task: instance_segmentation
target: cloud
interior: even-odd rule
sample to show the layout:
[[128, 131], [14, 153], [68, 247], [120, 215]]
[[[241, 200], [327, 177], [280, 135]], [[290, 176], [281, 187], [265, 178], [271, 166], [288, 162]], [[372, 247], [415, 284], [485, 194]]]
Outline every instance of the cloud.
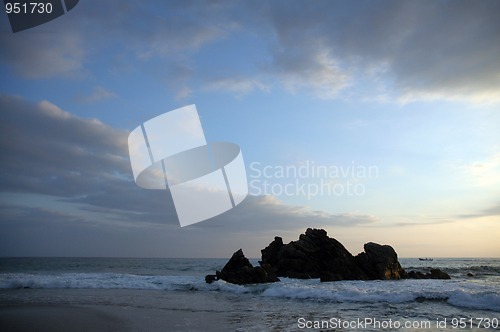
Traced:
[[62, 30], [57, 33], [49, 31], [36, 31], [26, 33], [20, 33], [14, 34], [9, 31], [4, 31], [0, 32], [0, 42], [3, 46], [0, 50], [0, 59], [10, 65], [14, 71], [23, 77], [30, 79], [37, 79], [61, 76], [66, 78], [71, 77], [81, 76], [85, 74], [84, 67], [84, 62], [86, 55], [84, 44], [81, 36], [70, 31]]
[[471, 214], [469, 214], [459, 215], [458, 218], [465, 219], [488, 217], [500, 216], [500, 203], [498, 203], [498, 204], [492, 207], [483, 210], [477, 213]]
[[279, 52], [275, 53], [273, 61], [269, 67], [269, 71], [276, 74], [279, 80], [286, 90], [293, 92], [304, 89], [312, 92], [314, 96], [323, 99], [332, 99], [337, 97], [338, 93], [349, 85], [349, 74], [340, 68], [337, 61], [326, 47], [319, 45], [310, 45], [310, 43], [301, 46], [308, 51], [305, 51], [285, 48]]
[[[274, 196], [254, 196], [250, 195], [241, 205], [221, 216], [212, 222], [205, 224], [211, 226], [224, 225], [224, 227], [233, 227], [242, 230], [256, 229], [259, 230], [277, 230], [290, 228], [295, 229], [304, 229], [307, 227], [318, 227], [318, 225], [350, 227], [374, 223], [379, 221], [376, 216], [349, 213], [335, 214], [322, 211], [315, 211], [306, 206], [286, 205]], [[202, 223], [199, 225], [206, 225]]]
[[[184, 24], [197, 30], [186, 36], [184, 44], [200, 53], [199, 62], [193, 62], [195, 80], [190, 82], [191, 86], [199, 79], [202, 85], [239, 94], [256, 89], [267, 91], [275, 87], [282, 87], [292, 93], [305, 92], [322, 99], [372, 97], [378, 100], [393, 100], [404, 101], [441, 99], [473, 101], [498, 101], [500, 94], [500, 24], [496, 18], [500, 5], [497, 1], [472, 2], [466, 1], [448, 1], [432, 3], [383, 1], [376, 4], [368, 1], [349, 4], [327, 1], [318, 1], [312, 6], [299, 1], [276, 1], [268, 4], [261, 3], [243, 6], [221, 5], [206, 5], [211, 13], [194, 23], [189, 19], [184, 20]], [[215, 78], [198, 65], [203, 57], [203, 47], [217, 40], [223, 56], [229, 44], [223, 44], [232, 36], [236, 38], [244, 33], [258, 35], [260, 44], [256, 48], [267, 47], [257, 59], [238, 54], [222, 67], [232, 74], [222, 79]], [[190, 17], [198, 17], [204, 9], [187, 5], [175, 9]], [[210, 37], [198, 37], [201, 25]], [[156, 47], [158, 54], [167, 54]], [[252, 68], [248, 69], [248, 63], [253, 63]], [[172, 43], [176, 46], [175, 35]]]
[[82, 119], [62, 110], [47, 100], [34, 104], [17, 97], [1, 96], [0, 101], [0, 132], [2, 136], [0, 148], [3, 157], [0, 163], [0, 186], [2, 192], [53, 196], [99, 213], [107, 212], [106, 218], [110, 218], [109, 213], [129, 213], [128, 218], [122, 218], [123, 221], [162, 223], [169, 222], [173, 224], [177, 220], [169, 196], [164, 192], [142, 190], [135, 185], [128, 156], [127, 136], [128, 132], [110, 127], [95, 119]]
[[[275, 47], [274, 60], [276, 66], [283, 65], [291, 75], [303, 76], [304, 66], [314, 66], [314, 58], [328, 50], [329, 60], [339, 68], [348, 68], [342, 71], [356, 86], [362, 85], [364, 79], [371, 79], [376, 86], [379, 81], [391, 86], [392, 96], [407, 100], [432, 99], [499, 100], [500, 90], [500, 24], [497, 18], [500, 6], [497, 1], [470, 2], [466, 1], [447, 1], [430, 3], [403, 1], [359, 2], [348, 5], [338, 2], [320, 1], [311, 6], [306, 6], [302, 3], [273, 2], [268, 12], [270, 21], [275, 30], [279, 47]], [[337, 80], [328, 80], [323, 84], [335, 90]], [[300, 60], [287, 67], [290, 56]], [[322, 47], [313, 47], [311, 41], [319, 43]], [[373, 72], [373, 68], [382, 68], [378, 71]], [[336, 86], [343, 89], [345, 84]]]
[[[308, 227], [349, 227], [373, 223], [378, 220], [374, 216], [351, 214], [333, 214], [312, 210], [307, 207], [286, 205], [271, 196], [250, 196], [235, 208], [222, 215], [186, 228], [179, 227], [172, 199], [168, 190], [143, 190], [134, 184], [128, 154], [127, 140], [128, 132], [110, 127], [95, 119], [83, 119], [71, 114], [48, 101], [34, 103], [21, 98], [0, 95], [0, 203], [2, 207], [0, 217], [2, 252], [15, 255], [34, 253], [23, 246], [38, 250], [37, 254], [51, 254], [69, 246], [67, 238], [74, 239], [75, 249], [63, 249], [65, 254], [95, 254], [95, 249], [85, 249], [89, 244], [102, 249], [101, 255], [114, 254], [122, 247], [122, 254], [135, 256], [148, 255], [161, 256], [163, 252], [173, 252], [187, 243], [205, 243], [207, 250], [200, 247], [192, 248], [183, 253], [175, 253], [179, 257], [194, 257], [221, 254], [223, 249], [246, 245], [250, 252], [269, 242], [269, 233], [281, 234], [293, 232], [295, 236]], [[47, 235], [36, 240], [31, 235], [43, 229]], [[40, 249], [46, 241], [52, 241], [50, 246], [53, 250]], [[126, 244], [125, 239], [136, 239], [137, 245]], [[58, 236], [63, 239], [56, 244]], [[154, 239], [150, 244], [146, 238]], [[157, 237], [161, 233], [165, 239]], [[116, 242], [113, 247], [110, 239]]]
[[246, 94], [254, 90], [258, 90], [266, 92], [270, 90], [269, 86], [257, 79], [247, 78], [230, 77], [226, 78], [215, 79], [209, 82], [205, 85], [204, 89], [208, 91], [227, 91], [235, 93], [238, 97]]
[[452, 223], [456, 222], [454, 220], [435, 218], [431, 218], [433, 219], [437, 219], [432, 221], [404, 222], [400, 222], [395, 224], [395, 226], [403, 227], [414, 226], [420, 226], [418, 227], [429, 225], [435, 225]]
[[[391, 1], [346, 3], [320, 0], [311, 5], [300, 1], [274, 1], [270, 3], [210, 2], [199, 3], [190, 1], [148, 3], [116, 0], [107, 2], [86, 1], [71, 13], [42, 26], [17, 34], [7, 31], [0, 33], [0, 57], [22, 76], [29, 78], [70, 77], [87, 75], [96, 63], [106, 63], [112, 72], [126, 72], [128, 67], [140, 72], [151, 72], [164, 82], [177, 98], [185, 98], [203, 89], [227, 91], [239, 96], [253, 90], [269, 91], [274, 88], [283, 88], [292, 93], [304, 92], [321, 99], [344, 98], [405, 102], [441, 99], [477, 102], [498, 102], [500, 98], [500, 25], [497, 14], [500, 10], [500, 2], [493, 0], [474, 2], [462, 0], [433, 2]], [[247, 52], [246, 43], [252, 43], [252, 52]], [[220, 63], [211, 59], [229, 59]], [[219, 71], [224, 73], [223, 79], [218, 76]]]
[[89, 95], [81, 95], [76, 97], [77, 101], [84, 103], [94, 103], [106, 100], [117, 98], [116, 94], [101, 86], [96, 86]]
[[15, 97], [0, 96], [1, 115], [0, 132], [1, 137], [0, 148], [2, 155], [0, 179], [3, 191], [24, 192], [64, 196], [79, 195], [97, 185], [104, 179], [115, 184], [130, 175], [130, 167], [127, 162], [126, 132], [111, 128], [95, 119], [82, 119], [62, 110], [47, 100], [34, 104]]
[[[233, 30], [237, 28], [237, 24], [227, 18], [223, 19], [220, 15], [225, 13], [225, 5], [216, 3], [207, 3], [202, 6], [186, 1], [174, 3], [158, 2], [152, 5], [123, 0], [110, 0], [105, 3], [95, 0], [79, 4], [76, 11], [45, 24], [21, 33], [13, 34], [10, 30], [0, 31], [0, 58], [22, 76], [31, 79], [37, 79], [57, 77], [71, 77], [87, 75], [96, 63], [106, 61], [108, 65], [108, 70], [124, 70], [128, 66], [144, 69], [145, 64], [154, 64], [157, 70], [158, 64], [174, 67], [189, 66], [190, 56], [206, 45], [225, 37]], [[169, 82], [175, 82], [177, 77], [169, 77]], [[114, 55], [108, 58], [108, 52], [113, 49]]]

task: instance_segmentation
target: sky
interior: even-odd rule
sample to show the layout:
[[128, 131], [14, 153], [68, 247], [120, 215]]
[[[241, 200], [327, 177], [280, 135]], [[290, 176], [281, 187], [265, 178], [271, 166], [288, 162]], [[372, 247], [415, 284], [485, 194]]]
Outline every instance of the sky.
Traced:
[[[323, 228], [356, 255], [368, 241], [392, 245], [400, 257], [500, 257], [500, 48], [500, 1], [180, 1], [82, 0], [70, 12], [43, 25], [12, 34], [6, 14], [0, 15], [0, 256], [211, 257], [228, 257], [241, 247], [248, 257], [260, 257], [260, 251], [278, 235], [289, 243], [310, 227]], [[157, 115], [195, 103], [207, 141], [224, 141], [239, 144], [245, 162], [249, 194], [241, 204], [221, 215], [187, 227], [181, 228], [169, 190], [145, 190], [134, 184], [127, 142], [131, 130]]]

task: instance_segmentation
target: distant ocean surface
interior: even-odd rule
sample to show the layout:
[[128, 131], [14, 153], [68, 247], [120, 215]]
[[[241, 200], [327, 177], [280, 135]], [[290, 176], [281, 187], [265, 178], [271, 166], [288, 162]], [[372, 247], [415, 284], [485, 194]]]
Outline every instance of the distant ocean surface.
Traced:
[[[459, 319], [465, 319], [467, 328], [485, 328], [483, 318], [490, 322], [489, 328], [500, 330], [500, 259], [458, 258], [445, 258], [428, 261], [406, 258], [399, 259], [406, 271], [413, 270], [427, 272], [432, 268], [439, 268], [451, 275], [452, 280], [347, 281], [321, 283], [318, 279], [302, 280], [283, 278], [279, 283], [241, 286], [219, 281], [209, 284], [205, 283], [204, 276], [222, 268], [228, 259], [80, 258], [0, 258], [0, 282], [1, 296], [16, 297], [16, 290], [35, 289], [130, 289], [144, 291], [165, 291], [180, 295], [186, 292], [196, 292], [208, 296], [213, 295], [227, 302], [241, 315], [246, 305], [260, 309], [247, 312], [247, 318], [255, 329], [271, 327], [284, 330], [294, 330], [311, 327], [317, 322], [328, 321], [326, 329], [345, 328], [354, 320], [369, 318], [382, 321], [417, 324], [424, 321], [432, 322], [433, 326], [439, 321], [446, 320], [448, 329], [453, 322], [459, 324]], [[268, 321], [260, 319], [255, 312], [268, 312]], [[108, 296], [104, 299], [94, 297], [91, 301], [115, 301]], [[150, 306], [162, 306], [156, 302]], [[255, 266], [258, 260], [251, 260]]]

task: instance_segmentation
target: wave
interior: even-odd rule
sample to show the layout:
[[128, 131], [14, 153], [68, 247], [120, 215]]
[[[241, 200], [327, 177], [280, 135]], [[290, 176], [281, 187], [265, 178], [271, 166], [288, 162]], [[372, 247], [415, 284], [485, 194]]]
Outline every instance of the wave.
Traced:
[[348, 281], [332, 283], [318, 284], [313, 287], [305, 287], [298, 285], [294, 282], [286, 287], [274, 284], [264, 291], [262, 295], [266, 296], [296, 299], [312, 299], [331, 302], [351, 302], [374, 303], [384, 302], [393, 304], [409, 302], [442, 301], [454, 306], [472, 309], [490, 310], [500, 312], [500, 293], [495, 286], [489, 286], [470, 284], [458, 282], [454, 283], [441, 280], [407, 280], [403, 281], [372, 281], [368, 282], [358, 281]]
[[11, 274], [5, 274], [0, 276], [0, 289], [18, 289], [22, 288], [45, 289], [111, 289], [138, 289], [161, 290], [184, 290], [194, 288], [196, 283], [200, 283], [200, 277], [178, 276], [138, 275], [111, 273], [76, 273], [46, 274], [13, 273]]
[[453, 306], [473, 309], [488, 310], [500, 312], [500, 294], [497, 285], [476, 284], [464, 281], [422, 280], [380, 281], [346, 281], [327, 283], [321, 283], [318, 279], [302, 280], [283, 278], [281, 282], [272, 284], [248, 285], [244, 286], [231, 284], [220, 280], [209, 285], [200, 276], [174, 276], [140, 275], [113, 273], [71, 273], [49, 274], [14, 273], [0, 274], [0, 289], [18, 289], [23, 288], [46, 289], [134, 289], [180, 291], [217, 291], [238, 294], [252, 294], [256, 296], [305, 300], [329, 302], [391, 303], [395, 304], [418, 301], [441, 301]]

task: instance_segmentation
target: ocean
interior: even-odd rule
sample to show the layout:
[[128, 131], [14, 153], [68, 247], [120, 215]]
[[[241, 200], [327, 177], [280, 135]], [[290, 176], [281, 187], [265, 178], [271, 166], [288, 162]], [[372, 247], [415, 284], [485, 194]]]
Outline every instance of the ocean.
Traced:
[[[406, 271], [413, 270], [427, 272], [432, 268], [440, 268], [451, 276], [451, 280], [344, 281], [321, 283], [318, 279], [302, 280], [283, 278], [278, 283], [240, 286], [219, 280], [211, 284], [205, 283], [204, 276], [222, 268], [228, 259], [93, 258], [0, 258], [0, 309], [4, 306], [38, 304], [51, 305], [117, 307], [157, 312], [158, 326], [165, 324], [163, 330], [210, 330], [217, 327], [221, 330], [255, 331], [350, 330], [376, 331], [385, 330], [403, 331], [420, 330], [446, 331], [450, 330], [500, 330], [500, 259], [464, 258], [436, 258], [432, 261], [420, 261], [416, 258], [403, 258], [399, 261]], [[199, 322], [190, 326], [190, 317], [211, 317], [216, 317], [209, 323]], [[255, 266], [258, 260], [250, 260]]]

